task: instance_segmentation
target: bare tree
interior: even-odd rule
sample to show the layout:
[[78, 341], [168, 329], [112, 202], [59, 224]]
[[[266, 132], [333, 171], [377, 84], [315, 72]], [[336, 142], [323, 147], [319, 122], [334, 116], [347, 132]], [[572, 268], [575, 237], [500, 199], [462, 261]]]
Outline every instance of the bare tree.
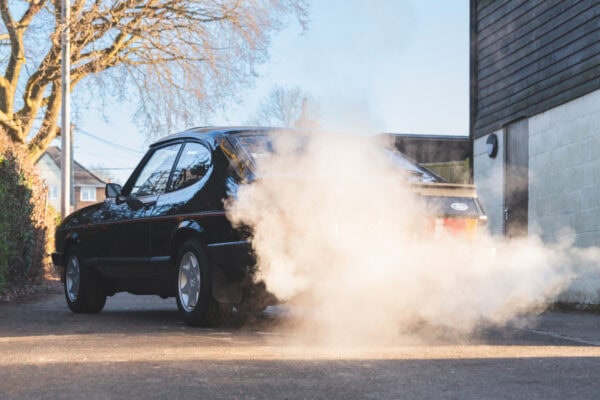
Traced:
[[319, 127], [317, 106], [311, 98], [298, 87], [290, 88], [279, 86], [275, 86], [265, 98], [260, 103], [257, 110], [253, 116], [249, 121], [251, 125], [314, 128]]
[[112, 174], [112, 169], [106, 167], [102, 164], [94, 164], [87, 168], [89, 172], [90, 172], [94, 175], [100, 179], [105, 182], [115, 182], [115, 177], [113, 173]]
[[[82, 82], [92, 97], [108, 96], [118, 100], [127, 97], [135, 99], [138, 106], [136, 117], [154, 131], [196, 121], [250, 81], [254, 75], [253, 67], [266, 59], [270, 36], [286, 24], [289, 16], [296, 16], [302, 25], [307, 21], [307, 0], [70, 0], [71, 4], [71, 88]], [[26, 2], [0, 0], [0, 63], [3, 67], [0, 77], [0, 126], [7, 132], [0, 134], [0, 140], [7, 140], [26, 148], [31, 158], [36, 158], [61, 131], [57, 125], [61, 102], [60, 64], [61, 0], [30, 0]]]

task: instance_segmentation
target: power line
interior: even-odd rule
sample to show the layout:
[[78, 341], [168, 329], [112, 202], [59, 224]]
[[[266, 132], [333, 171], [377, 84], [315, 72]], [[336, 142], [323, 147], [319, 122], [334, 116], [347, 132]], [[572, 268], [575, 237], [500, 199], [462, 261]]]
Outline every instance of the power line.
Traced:
[[104, 167], [100, 168], [90, 167], [92, 168], [87, 168], [95, 171], [101, 171], [120, 170], [132, 170], [136, 167], [122, 167], [110, 168], [106, 168]]
[[86, 156], [91, 156], [100, 157], [104, 160], [108, 158], [116, 158], [120, 160], [124, 158], [124, 154], [110, 154], [100, 153], [92, 151], [89, 151], [87, 147], [85, 146], [76, 145], [75, 147], [74, 145], [74, 150], [79, 154], [83, 154]]
[[143, 153], [142, 151], [137, 150], [124, 146], [120, 145], [90, 133], [78, 127], [74, 127], [78, 132], [83, 134], [96, 140], [106, 144], [113, 147], [118, 148], [125, 151], [139, 155]]

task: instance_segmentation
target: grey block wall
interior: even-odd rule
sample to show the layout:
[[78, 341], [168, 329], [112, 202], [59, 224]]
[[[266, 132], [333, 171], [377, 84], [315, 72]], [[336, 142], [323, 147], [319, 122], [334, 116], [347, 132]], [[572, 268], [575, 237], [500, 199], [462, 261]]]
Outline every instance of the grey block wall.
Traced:
[[502, 235], [504, 231], [504, 133], [503, 129], [494, 132], [498, 137], [499, 146], [496, 158], [489, 158], [486, 152], [486, 144], [487, 136], [482, 137], [474, 140], [473, 164], [474, 180], [480, 201], [488, 218], [488, 231], [494, 235]]
[[[585, 248], [600, 247], [600, 89], [587, 95], [532, 117], [529, 120], [529, 148], [530, 152], [529, 187], [529, 235], [538, 235], [546, 242], [573, 241], [573, 246]], [[577, 276], [560, 296], [559, 300], [567, 303], [588, 304], [600, 304], [600, 272], [597, 265], [577, 265]]]
[[600, 246], [600, 89], [587, 95], [532, 117], [529, 120], [529, 148], [530, 154], [529, 177], [529, 233], [539, 235], [547, 242], [553, 242], [568, 237], [574, 238], [576, 247]]

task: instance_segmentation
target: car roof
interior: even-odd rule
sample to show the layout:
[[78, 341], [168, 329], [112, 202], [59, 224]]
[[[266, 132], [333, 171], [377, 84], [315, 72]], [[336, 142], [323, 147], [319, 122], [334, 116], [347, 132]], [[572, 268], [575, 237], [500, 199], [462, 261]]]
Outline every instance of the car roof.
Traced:
[[[290, 132], [305, 133], [309, 131], [305, 129], [277, 127], [239, 126], [231, 127], [196, 127], [177, 133], [162, 138], [150, 145], [151, 148], [175, 141], [187, 139], [200, 139], [214, 149], [218, 146], [223, 137], [237, 135], [243, 136], [246, 135], [265, 135], [275, 132]], [[396, 150], [395, 156], [403, 159], [404, 169], [422, 174], [424, 176], [429, 175], [434, 181], [445, 182], [443, 178]]]
[[214, 147], [222, 137], [232, 135], [255, 134], [266, 134], [278, 131], [302, 131], [304, 130], [294, 128], [272, 127], [235, 126], [233, 127], [197, 127], [167, 136], [156, 141], [149, 147], [154, 147], [173, 141], [192, 138], [204, 140]]

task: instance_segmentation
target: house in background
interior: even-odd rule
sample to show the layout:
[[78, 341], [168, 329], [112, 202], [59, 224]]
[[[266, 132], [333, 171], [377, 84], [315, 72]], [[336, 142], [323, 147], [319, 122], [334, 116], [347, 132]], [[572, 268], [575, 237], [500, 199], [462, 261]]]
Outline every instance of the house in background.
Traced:
[[[473, 179], [478, 189], [479, 198], [488, 216], [488, 227], [493, 234], [509, 236], [538, 236], [548, 243], [572, 239], [577, 247], [600, 247], [600, 2], [596, 0], [562, 1], [551, 0], [471, 0], [471, 93], [470, 136], [473, 142]], [[575, 282], [565, 301], [600, 304], [600, 280], [597, 276]]]
[[469, 183], [470, 179], [470, 174], [469, 161], [471, 149], [471, 143], [468, 136], [448, 135], [429, 135], [398, 133], [385, 133], [380, 135], [390, 141], [399, 152], [434, 172], [448, 181], [452, 183]]
[[[105, 199], [105, 182], [96, 176], [80, 164], [75, 161], [73, 162], [74, 188], [74, 211]], [[46, 151], [36, 162], [36, 167], [41, 177], [47, 186], [48, 190], [48, 203], [57, 210], [60, 210], [61, 198], [61, 150], [57, 147], [49, 147]]]

